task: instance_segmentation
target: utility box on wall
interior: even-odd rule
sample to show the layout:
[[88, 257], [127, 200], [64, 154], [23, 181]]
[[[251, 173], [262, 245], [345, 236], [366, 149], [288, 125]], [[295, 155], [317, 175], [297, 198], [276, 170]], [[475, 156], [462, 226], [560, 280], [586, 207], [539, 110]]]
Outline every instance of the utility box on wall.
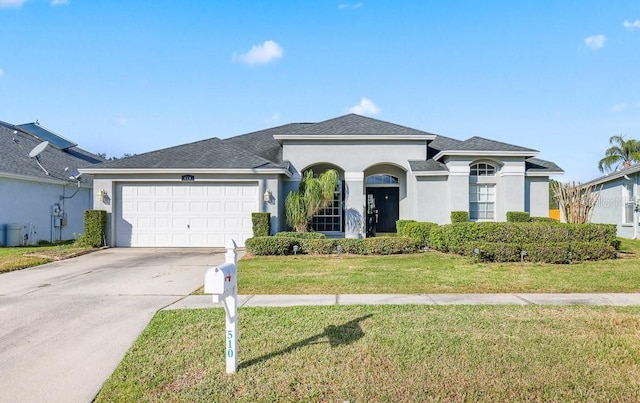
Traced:
[[6, 246], [20, 246], [22, 243], [22, 225], [13, 223], [15, 224], [8, 224], [4, 227], [6, 227]]

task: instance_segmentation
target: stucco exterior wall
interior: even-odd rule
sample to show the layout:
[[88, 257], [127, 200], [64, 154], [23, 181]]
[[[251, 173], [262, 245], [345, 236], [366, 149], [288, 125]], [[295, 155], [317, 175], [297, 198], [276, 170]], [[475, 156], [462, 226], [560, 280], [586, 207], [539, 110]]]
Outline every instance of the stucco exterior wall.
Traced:
[[623, 223], [625, 208], [625, 204], [627, 197], [624, 185], [632, 185], [634, 189], [634, 194], [637, 199], [638, 193], [637, 176], [632, 176], [630, 181], [624, 178], [616, 179], [604, 184], [601, 191], [599, 200], [594, 208], [591, 218], [591, 223], [602, 223], [615, 224], [617, 227], [617, 235], [626, 238], [632, 238], [638, 235], [638, 223], [639, 215], [635, 212], [635, 223]]
[[[73, 184], [66, 185], [5, 178], [0, 178], [0, 186], [2, 197], [0, 197], [0, 245], [6, 245], [6, 224], [18, 224], [22, 226], [21, 238], [24, 242], [24, 235], [28, 235], [27, 244], [36, 244], [41, 240], [48, 242], [74, 239], [74, 234], [80, 234], [84, 232], [84, 211], [92, 208], [92, 192], [90, 188], [79, 188]], [[54, 204], [59, 204], [66, 216], [66, 225], [55, 227], [52, 215]]]
[[[335, 164], [345, 171], [352, 172], [363, 171], [372, 166], [386, 163], [398, 165], [404, 169], [408, 169], [408, 160], [415, 160], [426, 159], [426, 141], [378, 141], [369, 139], [365, 141], [343, 141], [339, 143], [326, 141], [286, 141], [283, 148], [283, 159], [290, 161], [295, 168], [300, 172], [310, 166], [322, 162]], [[389, 147], [393, 147], [392, 152]]]
[[525, 211], [529, 212], [531, 217], [549, 217], [549, 183], [547, 177], [527, 177], [525, 180]]
[[420, 221], [433, 222], [439, 224], [446, 224], [450, 223], [449, 190], [449, 184], [446, 176], [436, 177], [427, 176], [425, 177], [417, 177], [414, 182], [415, 186], [415, 193], [414, 202], [415, 208], [412, 216], [400, 217], [407, 219], [413, 219]]

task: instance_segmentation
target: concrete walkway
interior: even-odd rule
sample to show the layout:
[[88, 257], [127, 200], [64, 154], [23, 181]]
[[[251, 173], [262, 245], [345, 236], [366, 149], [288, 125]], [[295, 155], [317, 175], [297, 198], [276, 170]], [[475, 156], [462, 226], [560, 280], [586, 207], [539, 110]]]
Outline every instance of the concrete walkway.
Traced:
[[[640, 305], [640, 293], [613, 293], [591, 294], [587, 293], [571, 294], [540, 294], [519, 293], [515, 294], [339, 294], [303, 295], [239, 295], [238, 307], [272, 307], [295, 306], [324, 305], [353, 305], [357, 304], [370, 305], [398, 304], [437, 305], [585, 305], [631, 306]], [[212, 303], [211, 295], [191, 295], [163, 309], [187, 309], [208, 308], [219, 305]]]

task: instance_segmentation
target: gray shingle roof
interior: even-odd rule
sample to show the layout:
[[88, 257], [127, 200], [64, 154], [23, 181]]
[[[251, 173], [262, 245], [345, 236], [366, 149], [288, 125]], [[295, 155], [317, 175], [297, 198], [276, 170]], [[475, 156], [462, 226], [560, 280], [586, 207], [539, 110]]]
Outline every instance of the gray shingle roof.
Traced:
[[525, 168], [527, 172], [539, 172], [543, 173], [548, 172], [564, 172], [560, 167], [553, 162], [536, 158], [529, 158], [525, 160]]
[[280, 143], [274, 139], [273, 135], [280, 134], [293, 134], [298, 133], [308, 124], [300, 123], [292, 123], [285, 125], [250, 133], [233, 137], [223, 140], [225, 143], [230, 144], [240, 149], [246, 150], [256, 155], [271, 161], [278, 163], [282, 163], [282, 147]]
[[431, 159], [424, 161], [420, 160], [408, 161], [412, 172], [448, 172], [448, 169], [445, 164]]
[[290, 134], [311, 135], [351, 135], [376, 136], [383, 135], [387, 136], [400, 135], [425, 135], [434, 136], [434, 134], [391, 123], [384, 121], [355, 114], [350, 114], [317, 123], [307, 124], [300, 126], [300, 132]]
[[[49, 145], [38, 157], [41, 164], [48, 171], [49, 176], [39, 167], [35, 159], [29, 157], [29, 153], [34, 147], [43, 141], [23, 131], [18, 127], [5, 122], [0, 122], [0, 174], [24, 176], [39, 179], [50, 179], [69, 180], [69, 176], [78, 168], [86, 167], [102, 161], [102, 158], [77, 147], [73, 147], [63, 151]], [[90, 177], [84, 176], [80, 179], [84, 183], [90, 182]]]
[[447, 151], [484, 151], [507, 152], [530, 152], [533, 156], [539, 151], [532, 149], [506, 143], [475, 136], [463, 141], [453, 139], [438, 135], [438, 137], [430, 144], [430, 148], [435, 150], [435, 154]]
[[229, 169], [286, 168], [284, 164], [278, 164], [239, 148], [218, 138], [209, 139], [136, 155], [129, 157], [105, 162], [91, 168], [106, 169], [151, 169], [155, 168], [162, 169]]

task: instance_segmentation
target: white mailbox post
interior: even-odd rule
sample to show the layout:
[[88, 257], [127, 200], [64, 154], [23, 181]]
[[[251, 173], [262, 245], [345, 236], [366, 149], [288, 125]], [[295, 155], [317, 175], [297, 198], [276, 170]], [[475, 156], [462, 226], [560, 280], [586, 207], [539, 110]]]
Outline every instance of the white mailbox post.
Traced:
[[231, 240], [226, 246], [225, 263], [221, 266], [209, 268], [205, 273], [204, 292], [213, 294], [212, 298], [214, 303], [223, 303], [226, 314], [225, 348], [226, 366], [226, 374], [235, 373], [237, 368], [237, 352], [238, 342], [237, 319], [237, 256], [235, 241]]

